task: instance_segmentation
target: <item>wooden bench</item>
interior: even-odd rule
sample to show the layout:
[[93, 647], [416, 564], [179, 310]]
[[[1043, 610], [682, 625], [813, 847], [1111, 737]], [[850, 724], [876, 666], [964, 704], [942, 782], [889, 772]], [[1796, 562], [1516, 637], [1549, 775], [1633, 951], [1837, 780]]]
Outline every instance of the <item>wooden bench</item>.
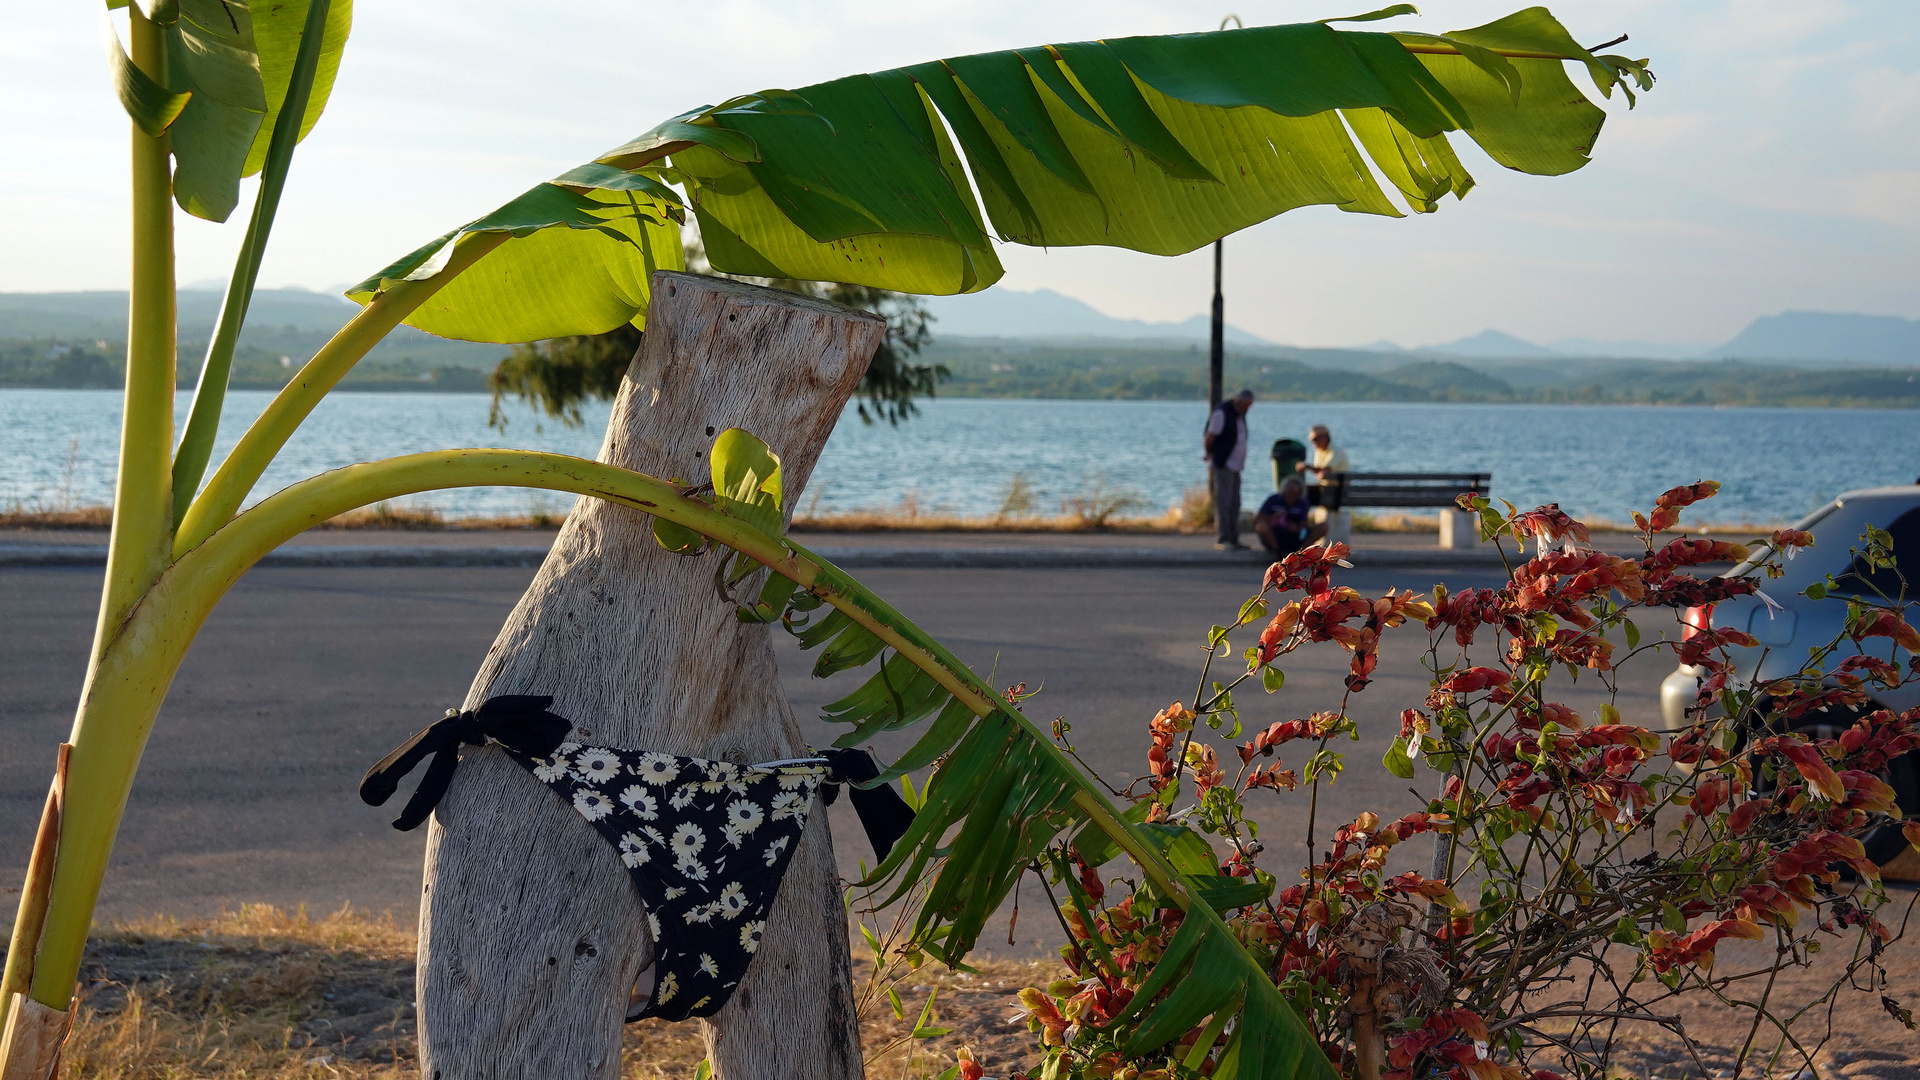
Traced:
[[[1351, 507], [1432, 508], [1440, 509], [1440, 547], [1450, 549], [1467, 549], [1478, 543], [1478, 524], [1474, 516], [1456, 508], [1455, 499], [1463, 492], [1489, 493], [1491, 473], [1456, 473], [1356, 473], [1334, 474], [1330, 481], [1309, 488], [1310, 498], [1338, 520], [1339, 512]], [[1336, 523], [1330, 522], [1330, 535]]]

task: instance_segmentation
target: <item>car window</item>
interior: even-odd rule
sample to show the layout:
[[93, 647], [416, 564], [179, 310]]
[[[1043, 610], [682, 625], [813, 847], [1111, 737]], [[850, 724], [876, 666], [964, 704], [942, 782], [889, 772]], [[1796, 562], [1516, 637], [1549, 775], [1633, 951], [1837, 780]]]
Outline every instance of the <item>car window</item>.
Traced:
[[[1885, 530], [1892, 536], [1895, 567], [1871, 570], [1862, 557], [1856, 555], [1847, 571], [1836, 579], [1842, 592], [1871, 597], [1901, 598], [1903, 591], [1909, 596], [1920, 596], [1920, 508], [1903, 513]], [[1851, 539], [1848, 546], [1858, 543], [1857, 539]]]
[[[1840, 502], [1836, 500], [1829, 502], [1794, 524], [1793, 529], [1803, 531], [1812, 531], [1816, 525], [1840, 508]], [[1724, 576], [1731, 578], [1739, 577], [1753, 571], [1759, 563], [1750, 559], [1739, 563]], [[1763, 545], [1754, 549], [1761, 554], [1771, 553], [1771, 549]]]

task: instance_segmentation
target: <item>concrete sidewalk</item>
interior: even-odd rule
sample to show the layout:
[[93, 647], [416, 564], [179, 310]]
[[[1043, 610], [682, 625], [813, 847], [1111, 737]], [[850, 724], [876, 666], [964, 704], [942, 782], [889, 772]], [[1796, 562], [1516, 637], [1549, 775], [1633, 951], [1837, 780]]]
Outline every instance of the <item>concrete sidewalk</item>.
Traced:
[[[1265, 565], [1260, 551], [1217, 551], [1208, 536], [1146, 533], [972, 532], [798, 532], [792, 538], [821, 556], [847, 569], [897, 568], [1046, 569]], [[472, 567], [537, 565], [546, 555], [556, 533], [550, 530], [473, 530], [423, 531], [370, 529], [366, 530], [317, 530], [302, 534], [263, 559], [259, 565], [271, 567]], [[1440, 550], [1432, 533], [1358, 533], [1350, 540], [1356, 566], [1437, 568], [1498, 567], [1501, 559], [1490, 545], [1467, 551]], [[103, 566], [107, 549], [106, 530], [20, 530], [0, 530], [0, 566]], [[1634, 536], [1598, 533], [1594, 541], [1603, 548], [1630, 555], [1640, 550]]]

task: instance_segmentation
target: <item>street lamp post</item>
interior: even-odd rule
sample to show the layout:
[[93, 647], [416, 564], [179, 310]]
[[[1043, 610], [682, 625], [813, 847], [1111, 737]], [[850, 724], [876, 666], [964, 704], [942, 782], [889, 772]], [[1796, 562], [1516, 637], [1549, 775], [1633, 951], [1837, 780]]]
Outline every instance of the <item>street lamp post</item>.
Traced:
[[1218, 407], [1223, 398], [1224, 332], [1224, 306], [1222, 284], [1223, 241], [1215, 241], [1214, 248], [1209, 370], [1209, 401], [1210, 409]]
[[[1209, 410], [1217, 408], [1223, 399], [1224, 339], [1224, 304], [1222, 286], [1224, 240], [1217, 240], [1214, 245], [1209, 368]], [[1237, 14], [1229, 14], [1221, 20], [1219, 29], [1224, 31], [1230, 22], [1241, 28], [1245, 25]]]

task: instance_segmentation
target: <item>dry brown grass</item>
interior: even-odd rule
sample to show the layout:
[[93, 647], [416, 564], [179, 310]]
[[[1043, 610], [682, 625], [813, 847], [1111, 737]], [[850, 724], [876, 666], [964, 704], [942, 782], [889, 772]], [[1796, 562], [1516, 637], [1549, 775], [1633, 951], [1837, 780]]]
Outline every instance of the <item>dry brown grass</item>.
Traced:
[[1352, 515], [1352, 527], [1355, 532], [1366, 533], [1438, 533], [1440, 520], [1435, 516], [1402, 513], [1388, 514], [1354, 511]]
[[557, 529], [566, 515], [542, 512], [519, 516], [449, 518], [430, 508], [403, 507], [382, 502], [334, 517], [315, 528], [322, 529], [387, 529], [407, 531], [476, 531]]
[[29, 509], [21, 504], [0, 510], [0, 528], [65, 529], [100, 529], [111, 525], [111, 509], [105, 506], [50, 510]]
[[983, 517], [922, 513], [906, 517], [891, 509], [824, 513], [794, 517], [790, 527], [794, 532], [981, 532], [1038, 533], [1083, 532], [1176, 533], [1190, 532], [1176, 511], [1154, 517], [1106, 516], [1103, 521], [1078, 514], [1064, 514], [1055, 516]]
[[[384, 502], [339, 515], [313, 528], [331, 530], [466, 531], [535, 530], [557, 529], [566, 515], [545, 512], [492, 517], [448, 517], [433, 509], [396, 506]], [[112, 508], [105, 506], [84, 507], [62, 510], [41, 510], [17, 505], [10, 509], [0, 509], [0, 528], [55, 530], [62, 529], [106, 529], [112, 524]]]
[[[414, 935], [391, 920], [346, 909], [321, 918], [266, 906], [250, 906], [203, 921], [158, 917], [115, 926], [91, 940], [64, 1076], [92, 1080], [322, 1080], [398, 1080], [416, 1075], [413, 1010]], [[1056, 978], [1057, 964], [990, 959], [969, 972], [951, 972], [930, 964], [897, 985], [907, 1016], [898, 1020], [882, 996], [870, 995], [861, 1017], [868, 1075], [876, 1080], [925, 1080], [952, 1064], [955, 1049], [967, 1045], [999, 1076], [1025, 1065], [1029, 1039], [1024, 1027], [1007, 1025], [1007, 1002], [1023, 987]], [[622, 1080], [686, 1080], [706, 1054], [700, 1024], [646, 1021], [626, 1026]], [[936, 995], [936, 1023], [953, 1033], [929, 1040], [905, 1040], [929, 994]], [[871, 968], [864, 959], [855, 962], [855, 986], [865, 987]]]

